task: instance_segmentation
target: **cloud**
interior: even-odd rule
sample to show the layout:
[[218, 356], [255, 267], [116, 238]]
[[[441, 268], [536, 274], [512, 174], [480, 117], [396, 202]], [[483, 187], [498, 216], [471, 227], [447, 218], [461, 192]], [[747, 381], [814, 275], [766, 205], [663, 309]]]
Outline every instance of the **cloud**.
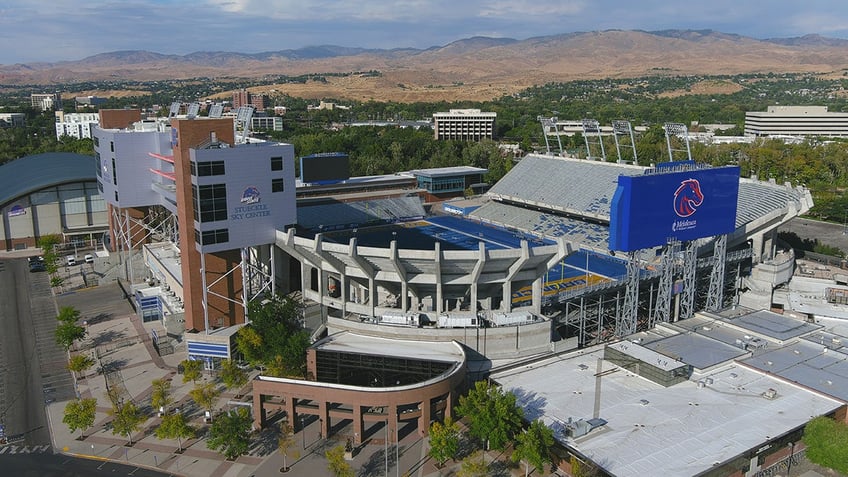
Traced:
[[0, 13], [0, 42], [6, 46], [0, 52], [0, 63], [72, 60], [99, 53], [120, 50], [147, 50], [170, 54], [184, 54], [196, 51], [237, 51], [249, 53], [330, 44], [369, 48], [430, 47], [481, 34], [519, 39], [570, 32], [615, 29], [710, 29], [760, 38], [799, 36], [810, 33], [848, 38], [848, 3], [819, 0], [770, 0], [766, 9], [759, 3], [734, 0], [688, 3], [659, 0], [455, 0], [228, 0], [89, 0], [85, 2], [65, 0], [4, 0]]

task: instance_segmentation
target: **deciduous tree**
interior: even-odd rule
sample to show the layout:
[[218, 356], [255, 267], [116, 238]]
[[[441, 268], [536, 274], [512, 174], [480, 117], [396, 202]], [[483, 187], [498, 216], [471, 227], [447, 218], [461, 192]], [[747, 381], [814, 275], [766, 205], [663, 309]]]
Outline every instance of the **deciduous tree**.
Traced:
[[429, 433], [429, 444], [430, 448], [428, 454], [437, 461], [439, 467], [442, 467], [447, 460], [455, 457], [459, 447], [460, 433], [459, 425], [449, 417], [446, 417], [443, 424], [437, 421], [430, 426]]
[[97, 401], [94, 397], [69, 401], [66, 405], [63, 418], [63, 421], [72, 433], [77, 430], [81, 430], [81, 434], [80, 439], [84, 438], [84, 431], [93, 425], [96, 417], [96, 407]]
[[212, 411], [216, 400], [220, 395], [220, 391], [215, 387], [214, 383], [206, 383], [197, 386], [188, 393], [194, 401], [202, 408], [208, 411], [210, 416], [212, 415]]
[[202, 368], [202, 361], [196, 360], [190, 360], [186, 359], [188, 360], [183, 360], [180, 364], [183, 369], [183, 375], [182, 382], [186, 383], [190, 381], [194, 383], [201, 378]]
[[156, 429], [155, 434], [158, 439], [177, 439], [179, 448], [178, 452], [182, 453], [183, 451], [181, 442], [183, 438], [187, 439], [195, 435], [195, 429], [186, 422], [185, 417], [182, 413], [174, 413], [164, 415], [160, 424]]
[[336, 477], [354, 477], [355, 474], [349, 463], [344, 458], [344, 453], [345, 451], [343, 446], [338, 446], [326, 451], [325, 454], [327, 461], [328, 470]]
[[465, 395], [460, 397], [459, 404], [456, 409], [457, 413], [468, 418], [469, 434], [488, 443], [491, 448], [503, 450], [511, 440], [515, 433], [520, 429], [523, 412], [521, 408], [516, 405], [516, 397], [512, 392], [506, 393], [499, 387], [491, 384], [484, 380], [476, 382], [474, 387]]
[[211, 427], [207, 441], [207, 448], [221, 452], [228, 459], [233, 460], [248, 451], [249, 445], [249, 437], [252, 421], [249, 411], [244, 407], [239, 407], [217, 417]]
[[220, 375], [223, 382], [228, 389], [233, 389], [238, 390], [247, 383], [247, 373], [239, 367], [235, 361], [228, 359], [226, 359], [221, 362], [221, 368]]
[[514, 462], [523, 461], [525, 465], [525, 477], [528, 473], [530, 464], [538, 471], [542, 471], [545, 464], [552, 462], [550, 450], [554, 443], [553, 435], [553, 431], [540, 420], [537, 419], [531, 423], [527, 429], [516, 437], [517, 442], [511, 458]]
[[135, 404], [131, 401], [125, 401], [116, 403], [108, 413], [112, 418], [112, 433], [115, 435], [124, 435], [128, 437], [129, 445], [133, 446], [132, 434], [140, 429], [141, 423], [145, 421], [145, 418]]
[[154, 379], [151, 383], [152, 387], [151, 402], [152, 407], [164, 413], [167, 413], [169, 407], [172, 403], [173, 399], [170, 392], [171, 382], [166, 379]]

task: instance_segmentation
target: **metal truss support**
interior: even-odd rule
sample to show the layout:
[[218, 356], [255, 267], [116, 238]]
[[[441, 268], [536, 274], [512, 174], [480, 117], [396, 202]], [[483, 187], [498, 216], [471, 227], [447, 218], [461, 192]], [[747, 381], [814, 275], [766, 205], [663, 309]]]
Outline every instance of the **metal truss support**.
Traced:
[[672, 297], [672, 291], [674, 279], [677, 271], [676, 258], [679, 253], [680, 246], [680, 242], [671, 238], [664, 248], [661, 261], [661, 274], [656, 297], [656, 303], [654, 307], [654, 312], [649, 321], [649, 328], [653, 328], [657, 323], [664, 322], [670, 322]]
[[[686, 156], [685, 160], [692, 160], [691, 152], [689, 142], [688, 129], [685, 124], [679, 123], [665, 123], [663, 127], [666, 138], [670, 163], [675, 161], [673, 152], [676, 151], [685, 152]], [[672, 136], [677, 137], [685, 143], [685, 150], [677, 149], [673, 149], [671, 141]]]
[[613, 132], [619, 164], [625, 161], [622, 157], [620, 144], [619, 140], [619, 136], [629, 136], [630, 140], [630, 146], [632, 150], [632, 155], [634, 164], [638, 164], [637, 154], [634, 135], [630, 121], [620, 120], [614, 120], [612, 123]]
[[634, 333], [636, 329], [638, 306], [638, 299], [640, 272], [639, 261], [635, 251], [628, 252], [626, 288], [622, 313], [617, 321], [616, 326], [615, 335], [619, 337], [625, 336]]
[[726, 261], [727, 235], [723, 235], [717, 236], [714, 244], [713, 265], [710, 281], [706, 307], [707, 311], [718, 311], [723, 308], [724, 288]]
[[694, 311], [697, 282], [696, 276], [697, 266], [697, 245], [695, 241], [690, 241], [685, 244], [683, 266], [683, 288], [680, 306], [680, 319], [686, 319], [690, 318], [694, 315]]
[[143, 218], [134, 218], [130, 216], [128, 210], [124, 209], [112, 208], [112, 220], [116, 227], [115, 233], [119, 257], [126, 255], [125, 262], [124, 278], [133, 284], [135, 280], [132, 264], [133, 258], [133, 249], [136, 244], [144, 243], [150, 236], [159, 235], [166, 239], [178, 238], [178, 228], [175, 216], [163, 208], [159, 209], [152, 209]]
[[552, 128], [553, 128], [557, 141], [559, 149], [559, 153], [562, 154], [563, 153], [563, 149], [557, 124], [559, 118], [555, 117], [547, 118], [546, 117], [538, 116], [537, 118], [540, 122], [542, 127], [543, 135], [546, 145], [546, 153], [550, 154], [551, 151], [548, 136]]
[[[598, 120], [592, 119], [582, 119], [582, 125], [583, 133], [587, 151], [587, 159], [591, 159], [597, 156], [592, 156], [592, 151], [591, 144], [598, 144], [600, 149], [600, 160], [606, 160], [603, 141], [601, 135], [601, 131]], [[593, 138], [590, 142], [590, 137]]]
[[[204, 290], [203, 297], [203, 304], [206, 332], [209, 333], [208, 312], [208, 296], [211, 295], [242, 306], [245, 314], [245, 323], [249, 323], [248, 308], [249, 302], [254, 300], [267, 291], [273, 291], [273, 283], [275, 279], [273, 271], [273, 264], [269, 262], [267, 266], [258, 259], [258, 252], [253, 248], [241, 248], [241, 262], [211, 283], [207, 283], [206, 279], [205, 254], [201, 253], [201, 272]], [[213, 286], [240, 268], [242, 275], [242, 295], [240, 300], [235, 299], [212, 291]]]

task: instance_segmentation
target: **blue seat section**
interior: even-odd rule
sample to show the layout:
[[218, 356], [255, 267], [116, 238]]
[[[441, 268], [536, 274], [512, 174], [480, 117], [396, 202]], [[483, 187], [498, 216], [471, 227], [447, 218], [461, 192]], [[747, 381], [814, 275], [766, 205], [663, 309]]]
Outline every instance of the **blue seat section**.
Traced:
[[416, 195], [400, 197], [375, 199], [347, 202], [342, 202], [331, 200], [314, 204], [299, 205], [297, 211], [298, 226], [314, 232], [335, 230], [381, 224], [400, 222], [423, 218], [426, 214], [421, 199]]

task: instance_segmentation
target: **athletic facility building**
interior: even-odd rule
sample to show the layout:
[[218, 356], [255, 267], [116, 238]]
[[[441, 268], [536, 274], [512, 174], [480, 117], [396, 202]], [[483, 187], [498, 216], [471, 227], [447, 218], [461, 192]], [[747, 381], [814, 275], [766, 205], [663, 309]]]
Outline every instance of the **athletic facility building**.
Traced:
[[105, 202], [98, 188], [95, 173], [95, 159], [91, 156], [69, 153], [46, 153], [20, 158], [0, 166], [0, 207], [0, 239], [6, 251], [36, 247], [39, 239], [47, 235], [58, 235], [64, 243], [82, 246], [94, 246], [102, 241], [102, 237], [108, 230], [108, 218]]

